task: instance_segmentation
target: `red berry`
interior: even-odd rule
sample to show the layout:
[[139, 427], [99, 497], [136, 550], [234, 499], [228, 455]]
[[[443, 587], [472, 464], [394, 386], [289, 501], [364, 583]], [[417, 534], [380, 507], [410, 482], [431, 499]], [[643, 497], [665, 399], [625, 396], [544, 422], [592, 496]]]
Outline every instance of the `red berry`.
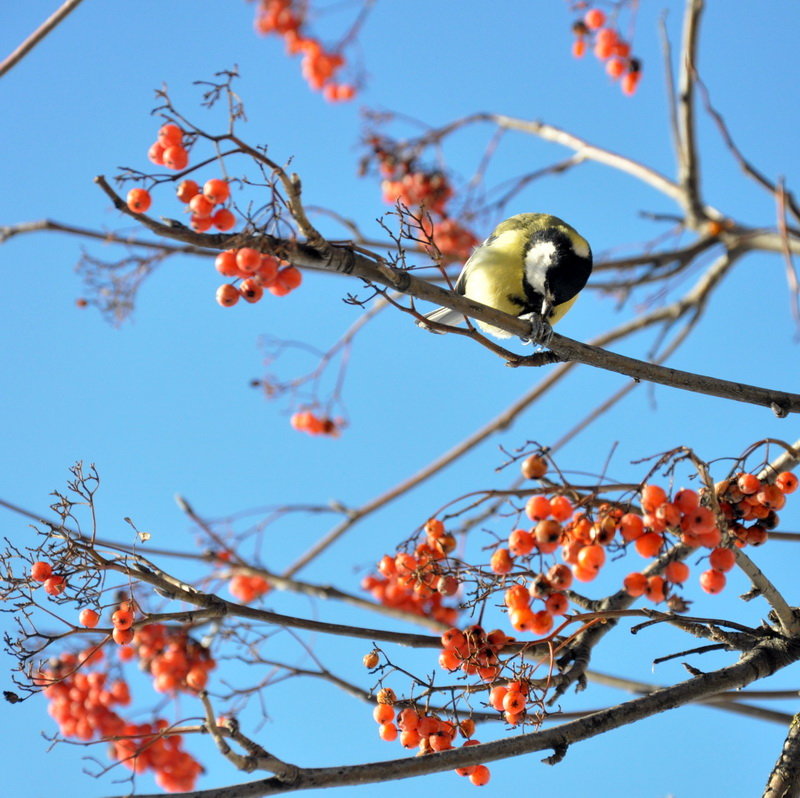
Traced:
[[260, 252], [252, 248], [245, 247], [238, 250], [236, 258], [238, 268], [243, 272], [248, 273], [254, 273], [260, 266], [262, 257]]
[[239, 301], [240, 297], [239, 292], [235, 286], [231, 284], [223, 284], [217, 289], [216, 296], [216, 300], [222, 307], [231, 307]]
[[53, 575], [44, 581], [44, 589], [49, 595], [56, 596], [61, 594], [66, 589], [66, 581], [63, 576], [57, 575]]
[[52, 567], [50, 563], [45, 561], [37, 561], [32, 564], [30, 574], [31, 572], [31, 578], [39, 582], [45, 582], [52, 574]]
[[163, 146], [168, 147], [172, 145], [181, 145], [183, 138], [183, 131], [178, 125], [171, 123], [167, 123], [160, 128], [158, 134], [158, 140]]
[[196, 217], [201, 218], [207, 218], [212, 214], [214, 207], [213, 203], [207, 199], [204, 194], [195, 194], [190, 200], [188, 204], [189, 208]]
[[88, 628], [95, 628], [99, 621], [99, 614], [93, 609], [88, 608], [81, 611], [79, 615], [79, 620], [80, 624]]
[[176, 193], [179, 200], [184, 203], [188, 203], [194, 196], [198, 194], [200, 190], [198, 184], [193, 180], [184, 180], [179, 185]]
[[188, 153], [181, 145], [171, 145], [164, 150], [163, 157], [163, 165], [170, 169], [177, 170], [184, 169], [188, 164]]
[[152, 199], [150, 194], [147, 190], [140, 188], [134, 188], [129, 191], [127, 195], [127, 205], [130, 210], [135, 213], [144, 213], [149, 209], [152, 203]]
[[221, 208], [215, 212], [212, 218], [213, 224], [217, 229], [224, 232], [233, 228], [236, 223], [236, 218], [233, 212], [226, 208]]
[[584, 22], [589, 29], [594, 30], [600, 28], [605, 24], [606, 16], [604, 12], [600, 9], [594, 9], [588, 10], [584, 17]]
[[264, 291], [263, 287], [253, 278], [249, 278], [244, 280], [243, 280], [239, 287], [240, 293], [245, 300], [251, 303], [257, 302], [262, 298]]
[[230, 190], [227, 181], [215, 178], [207, 181], [203, 187], [203, 195], [213, 204], [220, 204], [225, 202], [230, 196]]

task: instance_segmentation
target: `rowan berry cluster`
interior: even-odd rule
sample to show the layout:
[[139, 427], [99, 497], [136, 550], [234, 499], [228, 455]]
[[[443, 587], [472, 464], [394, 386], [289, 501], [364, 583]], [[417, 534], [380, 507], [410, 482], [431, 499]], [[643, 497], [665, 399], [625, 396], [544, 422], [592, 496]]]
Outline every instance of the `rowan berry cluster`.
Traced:
[[391, 205], [399, 202], [418, 213], [423, 233], [444, 256], [457, 260], [465, 260], [479, 242], [472, 232], [448, 215], [447, 204], [454, 194], [451, 183], [441, 171], [420, 169], [413, 158], [398, 153], [391, 143], [374, 135], [368, 141], [378, 165], [378, 172], [382, 178], [381, 189], [383, 201]]
[[416, 614], [431, 617], [451, 626], [457, 618], [457, 610], [442, 603], [444, 598], [456, 594], [459, 585], [455, 577], [445, 571], [442, 562], [455, 547], [455, 539], [445, 531], [443, 523], [435, 518], [426, 523], [426, 541], [416, 547], [413, 554], [403, 552], [393, 556], [385, 554], [378, 564], [379, 575], [368, 575], [362, 582], [362, 588], [370, 592], [377, 601], [385, 605]]
[[498, 654], [506, 645], [514, 640], [506, 635], [502, 630], [496, 629], [488, 633], [479, 625], [475, 624], [468, 627], [462, 631], [454, 627], [444, 632], [441, 637], [443, 647], [438, 660], [440, 667], [449, 671], [461, 670], [468, 675], [478, 675], [482, 681], [491, 682], [498, 678], [502, 669]]
[[167, 626], [160, 623], [151, 623], [138, 628], [132, 637], [132, 645], [140, 661], [140, 667], [153, 676], [153, 688], [160, 693], [175, 693], [179, 691], [195, 693], [204, 689], [208, 681], [210, 671], [216, 667], [216, 663], [207, 648], [189, 636], [185, 629]]
[[51, 563], [44, 561], [37, 561], [32, 564], [30, 571], [30, 576], [33, 581], [42, 583], [45, 592], [52, 596], [58, 596], [66, 589], [67, 583], [65, 577], [54, 572]]
[[249, 247], [225, 250], [215, 258], [215, 268], [221, 275], [241, 280], [238, 285], [231, 283], [222, 284], [216, 291], [216, 300], [222, 307], [233, 307], [241, 298], [250, 303], [255, 303], [261, 300], [266, 291], [277, 297], [286, 296], [302, 284], [302, 274], [300, 270], [274, 257]]
[[237, 573], [232, 576], [228, 586], [229, 592], [239, 601], [244, 604], [250, 603], [269, 592], [272, 588], [271, 584], [261, 576], [255, 574]]
[[304, 10], [299, 3], [294, 3], [290, 0], [260, 0], [256, 9], [255, 26], [257, 32], [264, 35], [275, 34], [283, 38], [288, 55], [302, 54], [301, 67], [302, 75], [312, 89], [323, 93], [323, 97], [330, 102], [338, 102], [350, 100], [356, 95], [356, 89], [352, 84], [337, 82], [334, 77], [345, 64], [345, 59], [340, 53], [326, 51], [318, 39], [304, 32]]
[[328, 417], [322, 417], [309, 410], [301, 410], [291, 415], [290, 424], [294, 430], [305, 432], [311, 435], [324, 435], [337, 438], [344, 423], [341, 419], [332, 419]]
[[43, 693], [49, 702], [48, 712], [58, 725], [62, 735], [86, 742], [108, 738], [118, 738], [111, 741], [110, 756], [138, 774], [153, 769], [156, 782], [167, 792], [194, 791], [197, 777], [202, 771], [201, 765], [187, 752], [182, 750], [182, 736], [165, 734], [169, 724], [163, 719], [150, 724], [132, 724], [123, 719], [112, 707], [130, 705], [131, 698], [128, 683], [121, 679], [110, 681], [105, 673], [98, 671], [87, 672], [89, 663], [102, 658], [102, 651], [98, 648], [87, 654], [65, 653], [34, 675], [34, 683], [42, 687]]
[[[379, 691], [373, 717], [379, 726], [379, 735], [384, 741], [392, 742], [398, 739], [403, 747], [409, 749], [418, 748], [420, 756], [455, 748], [455, 740], [458, 733], [465, 739], [464, 747], [478, 745], [479, 741], [473, 738], [475, 723], [470, 717], [459, 722], [442, 719], [435, 715], [426, 713], [413, 706], [407, 706], [398, 712], [395, 708], [395, 697], [393, 691], [385, 689]], [[490, 771], [484, 764], [455, 769], [457, 774], [468, 778], [475, 786], [483, 786], [490, 781]]]
[[605, 64], [606, 73], [614, 80], [620, 80], [621, 91], [629, 96], [635, 93], [641, 78], [641, 61], [631, 55], [631, 45], [623, 38], [615, 27], [607, 24], [606, 14], [600, 9], [592, 8], [587, 11], [582, 19], [575, 22], [572, 27], [575, 38], [572, 45], [573, 57], [582, 58], [590, 45], [595, 56]]

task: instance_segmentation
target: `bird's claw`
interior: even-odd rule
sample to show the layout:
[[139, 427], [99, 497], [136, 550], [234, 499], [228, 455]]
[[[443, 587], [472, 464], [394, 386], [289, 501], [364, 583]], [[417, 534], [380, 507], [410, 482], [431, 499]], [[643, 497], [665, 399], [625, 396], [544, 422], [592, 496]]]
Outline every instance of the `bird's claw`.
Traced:
[[552, 337], [553, 331], [551, 325], [541, 315], [534, 313], [523, 315], [521, 318], [530, 322], [531, 326], [531, 331], [529, 335], [521, 338], [521, 341], [525, 344], [547, 346]]

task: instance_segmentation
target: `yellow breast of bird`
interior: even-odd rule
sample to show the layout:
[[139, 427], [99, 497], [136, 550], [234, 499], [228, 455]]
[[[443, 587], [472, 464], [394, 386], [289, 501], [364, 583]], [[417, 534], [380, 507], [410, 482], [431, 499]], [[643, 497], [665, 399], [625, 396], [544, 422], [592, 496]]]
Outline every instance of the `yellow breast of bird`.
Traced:
[[[519, 236], [515, 231], [509, 231], [496, 238], [490, 246], [481, 247], [474, 253], [468, 265], [465, 282], [464, 293], [467, 297], [512, 315], [518, 314], [525, 299], [522, 277], [521, 258]], [[518, 299], [516, 303], [512, 298]]]

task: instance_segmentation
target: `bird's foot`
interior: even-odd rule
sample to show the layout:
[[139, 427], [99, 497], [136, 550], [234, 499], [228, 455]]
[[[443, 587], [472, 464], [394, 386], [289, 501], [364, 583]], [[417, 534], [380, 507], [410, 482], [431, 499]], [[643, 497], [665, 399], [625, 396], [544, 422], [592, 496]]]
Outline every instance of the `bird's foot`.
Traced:
[[530, 322], [531, 326], [531, 334], [521, 339], [524, 344], [547, 346], [552, 337], [553, 331], [551, 325], [540, 315], [536, 313], [530, 313], [519, 317]]

